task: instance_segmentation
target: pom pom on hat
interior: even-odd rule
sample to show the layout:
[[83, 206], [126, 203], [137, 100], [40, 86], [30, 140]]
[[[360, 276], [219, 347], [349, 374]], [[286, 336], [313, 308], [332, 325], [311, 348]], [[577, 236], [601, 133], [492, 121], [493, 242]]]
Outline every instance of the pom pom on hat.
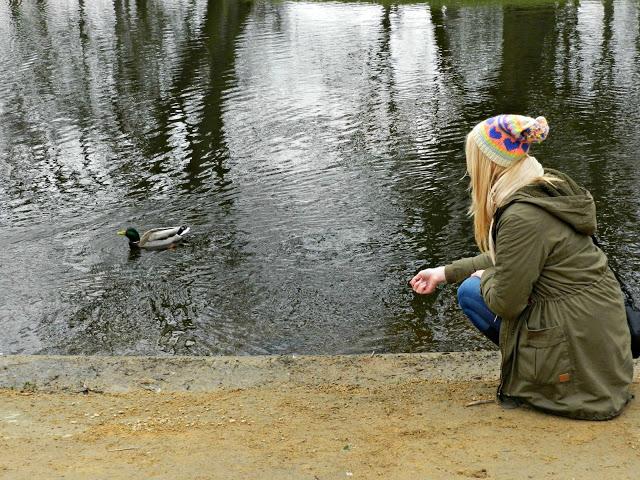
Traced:
[[501, 166], [506, 167], [526, 156], [532, 143], [539, 143], [546, 139], [550, 128], [545, 118], [541, 116], [536, 118], [510, 114], [505, 114], [492, 117], [476, 125], [471, 133], [478, 147], [491, 160]]

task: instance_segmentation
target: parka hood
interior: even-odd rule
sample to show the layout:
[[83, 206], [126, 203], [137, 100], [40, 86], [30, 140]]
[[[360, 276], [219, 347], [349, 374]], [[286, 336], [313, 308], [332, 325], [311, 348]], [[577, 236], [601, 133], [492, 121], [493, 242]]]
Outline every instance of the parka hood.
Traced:
[[596, 210], [593, 198], [587, 190], [580, 186], [568, 176], [558, 171], [551, 169], [545, 169], [545, 174], [561, 179], [551, 185], [546, 183], [527, 186], [521, 189], [508, 199], [505, 204], [515, 201], [532, 204], [545, 210], [571, 226], [577, 231], [586, 235], [593, 235], [596, 230]]

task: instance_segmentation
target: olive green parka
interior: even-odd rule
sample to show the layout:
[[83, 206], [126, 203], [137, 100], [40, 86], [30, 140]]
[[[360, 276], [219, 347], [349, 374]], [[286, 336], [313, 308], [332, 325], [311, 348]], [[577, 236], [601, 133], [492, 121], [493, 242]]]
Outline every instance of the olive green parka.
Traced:
[[496, 260], [494, 266], [488, 254], [459, 260], [444, 268], [448, 284], [462, 281], [475, 271], [485, 269], [481, 282], [481, 294], [490, 310], [502, 319], [499, 341], [502, 359], [498, 397], [502, 402], [517, 403], [522, 402], [551, 413], [582, 419], [603, 420], [617, 416], [631, 398], [629, 387], [633, 377], [633, 365], [622, 291], [608, 264], [605, 254], [595, 246], [590, 236], [596, 231], [595, 205], [591, 194], [563, 173], [548, 169], [546, 173], [561, 179], [552, 185], [543, 183], [522, 188], [504, 203], [507, 207], [496, 225]]

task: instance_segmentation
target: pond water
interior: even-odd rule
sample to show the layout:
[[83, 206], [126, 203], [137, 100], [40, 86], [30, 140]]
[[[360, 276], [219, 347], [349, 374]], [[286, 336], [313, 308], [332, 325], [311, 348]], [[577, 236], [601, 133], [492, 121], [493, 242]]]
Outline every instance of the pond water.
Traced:
[[[448, 285], [431, 297], [415, 297], [406, 283], [420, 267], [438, 265], [476, 252], [469, 221], [463, 149], [464, 135], [477, 121], [502, 112], [547, 116], [551, 129], [549, 139], [531, 152], [545, 165], [563, 170], [590, 189], [597, 199], [599, 226], [612, 261], [635, 290], [639, 282], [640, 140], [640, 9], [636, 1], [374, 3], [213, 0], [132, 1], [100, 0], [0, 0], [0, 223], [3, 241], [0, 256], [0, 351], [4, 353], [101, 354], [236, 354], [406, 352], [492, 348], [470, 326], [455, 304], [455, 290]], [[132, 253], [116, 231], [131, 225], [139, 229], [182, 224], [192, 227], [189, 243], [171, 251]]]

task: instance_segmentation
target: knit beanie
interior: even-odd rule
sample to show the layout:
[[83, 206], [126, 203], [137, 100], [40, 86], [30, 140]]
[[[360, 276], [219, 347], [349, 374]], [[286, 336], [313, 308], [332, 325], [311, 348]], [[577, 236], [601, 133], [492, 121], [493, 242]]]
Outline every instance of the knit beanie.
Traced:
[[507, 167], [526, 156], [532, 143], [540, 143], [547, 137], [549, 129], [546, 119], [542, 117], [533, 118], [525, 116], [510, 114], [503, 114], [485, 120], [474, 127], [471, 134], [479, 149], [491, 160], [500, 166]]

